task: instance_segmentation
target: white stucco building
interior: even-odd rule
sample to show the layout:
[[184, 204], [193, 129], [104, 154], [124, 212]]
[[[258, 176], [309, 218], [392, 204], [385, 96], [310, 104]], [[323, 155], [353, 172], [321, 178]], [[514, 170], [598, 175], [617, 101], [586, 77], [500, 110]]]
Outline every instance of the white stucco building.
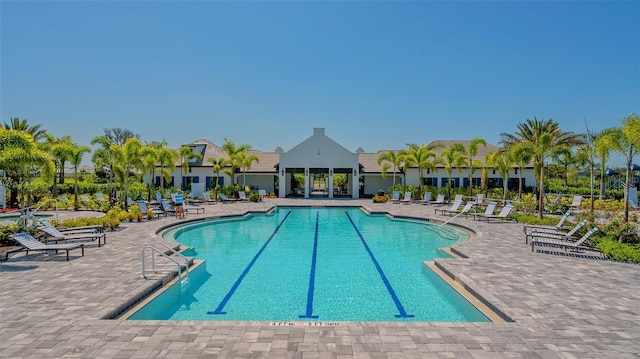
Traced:
[[[297, 196], [307, 198], [312, 196], [360, 198], [372, 196], [380, 190], [388, 191], [393, 182], [393, 170], [388, 170], [384, 179], [381, 166], [377, 162], [378, 156], [382, 153], [399, 150], [382, 150], [372, 153], [365, 152], [360, 148], [353, 152], [339, 144], [326, 135], [324, 128], [314, 128], [311, 136], [286, 152], [279, 147], [272, 152], [248, 151], [246, 155], [254, 155], [259, 159], [246, 172], [236, 171], [233, 180], [226, 174], [222, 173], [217, 178], [209, 159], [214, 158], [227, 158], [227, 154], [220, 147], [205, 139], [201, 139], [187, 145], [202, 156], [202, 160], [189, 161], [189, 168], [184, 174], [178, 162], [170, 182], [166, 186], [179, 186], [190, 191], [193, 184], [199, 184], [193, 188], [210, 189], [215, 186], [216, 181], [222, 185], [234, 183], [248, 186], [253, 190], [262, 189], [279, 197]], [[396, 183], [407, 185], [418, 185], [421, 180], [423, 185], [443, 187], [447, 184], [448, 176], [442, 167], [434, 171], [424, 170], [422, 179], [418, 178], [418, 168], [411, 168], [396, 169]], [[454, 170], [451, 180], [452, 187], [467, 187], [469, 170], [463, 167], [459, 170]], [[524, 186], [535, 186], [535, 177], [532, 164], [523, 170], [522, 177]], [[490, 144], [485, 147], [480, 144], [478, 153], [474, 158], [483, 163], [487, 153], [498, 151], [496, 146]], [[489, 187], [502, 187], [502, 179], [496, 170], [488, 169]], [[466, 147], [470, 141], [466, 140], [439, 140], [444, 150], [456, 142]], [[509, 188], [517, 188], [518, 169], [514, 168], [509, 173]], [[481, 171], [476, 169], [472, 178], [473, 186], [480, 186]], [[341, 181], [340, 185], [334, 185], [334, 176], [340, 176]], [[155, 183], [160, 184], [160, 177], [156, 173]]]

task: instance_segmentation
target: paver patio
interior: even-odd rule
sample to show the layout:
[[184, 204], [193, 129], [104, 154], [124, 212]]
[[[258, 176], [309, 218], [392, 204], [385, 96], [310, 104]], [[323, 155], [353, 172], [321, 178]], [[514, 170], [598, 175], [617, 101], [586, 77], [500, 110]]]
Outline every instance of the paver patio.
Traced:
[[[179, 221], [171, 217], [141, 223], [123, 223], [120, 230], [108, 233], [107, 245], [100, 247], [88, 241], [85, 257], [72, 255], [68, 263], [63, 255], [17, 253], [0, 265], [0, 357], [9, 358], [503, 358], [640, 358], [640, 266], [615, 262], [531, 252], [531, 247], [524, 244], [522, 225], [510, 222], [475, 222], [471, 219], [457, 218], [452, 222], [475, 231], [475, 239], [453, 247], [467, 259], [436, 259], [438, 264], [513, 320], [506, 323], [346, 323], [333, 327], [276, 327], [267, 322], [193, 321], [133, 321], [100, 319], [154, 283], [141, 277], [140, 249], [146, 244], [158, 240], [156, 232], [160, 227]], [[432, 207], [420, 205], [374, 204], [369, 200], [330, 200], [274, 199], [269, 202], [207, 205], [205, 214], [191, 215], [187, 219], [242, 213], [248, 210], [264, 211], [272, 205], [361, 205], [371, 211], [385, 211], [397, 215], [445, 220], [451, 217], [434, 216]]]

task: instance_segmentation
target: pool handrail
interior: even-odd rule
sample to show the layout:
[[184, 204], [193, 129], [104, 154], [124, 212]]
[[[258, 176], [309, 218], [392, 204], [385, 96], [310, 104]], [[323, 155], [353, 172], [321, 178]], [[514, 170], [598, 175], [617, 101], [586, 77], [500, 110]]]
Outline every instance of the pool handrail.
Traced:
[[[146, 245], [142, 249], [142, 273], [144, 278], [147, 279], [146, 259], [145, 254], [145, 250], [148, 249], [151, 251], [151, 264], [152, 268], [148, 271], [158, 272], [155, 259], [156, 253], [176, 264], [178, 278], [181, 284], [189, 282], [189, 259], [166, 244], [157, 240], [156, 242]], [[168, 254], [174, 255], [185, 261], [185, 279], [182, 278], [183, 275], [182, 264], [172, 257]], [[160, 249], [156, 248], [156, 244], [167, 249], [169, 253]]]

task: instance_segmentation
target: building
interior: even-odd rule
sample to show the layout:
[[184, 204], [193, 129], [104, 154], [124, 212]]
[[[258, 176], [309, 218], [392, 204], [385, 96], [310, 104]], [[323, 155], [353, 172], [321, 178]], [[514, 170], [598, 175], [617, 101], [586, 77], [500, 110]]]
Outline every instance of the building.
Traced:
[[[259, 162], [253, 162], [250, 169], [236, 171], [232, 177], [220, 171], [219, 176], [213, 171], [212, 160], [228, 157], [224, 150], [206, 139], [201, 139], [186, 145], [202, 156], [201, 160], [188, 161], [188, 169], [185, 173], [178, 162], [169, 182], [164, 187], [179, 186], [198, 195], [201, 191], [213, 188], [216, 182], [223, 186], [233, 183], [249, 186], [253, 190], [261, 189], [280, 197], [298, 196], [306, 198], [312, 196], [360, 198], [374, 195], [380, 190], [388, 191], [394, 182], [392, 170], [387, 171], [386, 178], [383, 178], [382, 167], [377, 161], [379, 154], [386, 152], [382, 150], [374, 153], [367, 153], [360, 148], [352, 152], [326, 136], [324, 128], [314, 128], [311, 136], [287, 151], [279, 147], [272, 152], [248, 151], [247, 155], [255, 155]], [[418, 168], [396, 169], [396, 183], [407, 185], [418, 185], [422, 180], [423, 185], [445, 187], [449, 179], [443, 165], [437, 165], [437, 171], [424, 170], [422, 179], [419, 178]], [[452, 187], [467, 187], [469, 183], [469, 169], [464, 167], [453, 171], [451, 181]], [[522, 172], [523, 186], [535, 186], [535, 177], [532, 165], [528, 165]], [[490, 187], [503, 187], [503, 180], [497, 171], [488, 169], [488, 183]], [[498, 151], [496, 146], [489, 144], [485, 147], [481, 145], [475, 159], [483, 163], [487, 153]], [[518, 168], [509, 171], [508, 186], [517, 189]], [[470, 141], [448, 141], [439, 141], [443, 146], [436, 154], [456, 143], [467, 146]], [[480, 186], [481, 170], [476, 169], [472, 177], [473, 186]], [[156, 174], [154, 181], [156, 185], [160, 185], [160, 175]], [[333, 185], [337, 176], [339, 184]]]

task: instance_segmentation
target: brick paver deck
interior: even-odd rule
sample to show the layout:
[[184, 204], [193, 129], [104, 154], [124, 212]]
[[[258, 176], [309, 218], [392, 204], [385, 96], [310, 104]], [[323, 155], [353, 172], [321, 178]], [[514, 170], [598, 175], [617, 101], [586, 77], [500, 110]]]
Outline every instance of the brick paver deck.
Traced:
[[[506, 323], [347, 323], [334, 327], [274, 327], [265, 322], [189, 321], [129, 321], [100, 319], [156, 282], [141, 277], [140, 250], [144, 244], [158, 240], [155, 234], [158, 228], [179, 221], [172, 217], [140, 223], [123, 223], [121, 230], [107, 233], [107, 245], [99, 248], [90, 241], [84, 258], [73, 252], [68, 263], [63, 255], [50, 255], [41, 253], [15, 254], [6, 262], [0, 262], [0, 357], [7, 358], [503, 358], [640, 358], [640, 266], [600, 260], [535, 253], [525, 244], [521, 224], [504, 222], [478, 223], [470, 219], [458, 218], [453, 221], [476, 232], [475, 239], [453, 247], [467, 259], [437, 259], [438, 264], [513, 320]], [[387, 211], [393, 214], [442, 220], [449, 217], [435, 216], [431, 207], [415, 204], [373, 204], [368, 200], [292, 200], [276, 199], [266, 203], [243, 203], [207, 205], [205, 215], [190, 215], [188, 219], [264, 210], [273, 204], [322, 205], [334, 204], [361, 205], [372, 211]]]

